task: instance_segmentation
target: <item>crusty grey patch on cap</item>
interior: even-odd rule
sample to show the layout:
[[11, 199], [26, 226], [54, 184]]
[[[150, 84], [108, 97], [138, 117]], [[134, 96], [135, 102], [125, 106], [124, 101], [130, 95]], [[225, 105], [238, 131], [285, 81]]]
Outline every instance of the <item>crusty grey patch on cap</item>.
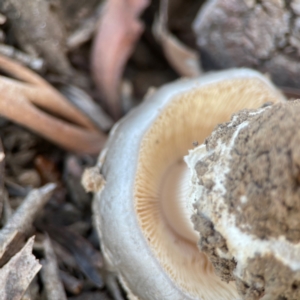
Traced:
[[[250, 300], [266, 299], [279, 300], [300, 300], [300, 272], [294, 272], [288, 267], [284, 265], [271, 255], [259, 256], [249, 260], [247, 269], [244, 275], [245, 282], [237, 278], [236, 283], [239, 293], [243, 295], [243, 299]], [[249, 286], [245, 281], [252, 282]]]
[[192, 220], [197, 231], [201, 232], [201, 239], [199, 243], [200, 250], [207, 254], [215, 269], [215, 272], [220, 276], [222, 280], [227, 282], [235, 280], [233, 276], [233, 271], [236, 267], [236, 263], [233, 259], [229, 259], [220, 257], [216, 251], [219, 249], [224, 253], [228, 252], [226, 241], [222, 235], [218, 231], [214, 230], [213, 223], [200, 212], [198, 212], [197, 215], [193, 215]]
[[[231, 244], [230, 237], [225, 238], [215, 227], [223, 228], [222, 221], [225, 212], [229, 217], [228, 226], [234, 227], [255, 240], [265, 241], [284, 240], [294, 245], [300, 242], [300, 100], [267, 106], [256, 110], [244, 110], [232, 116], [231, 121], [218, 126], [206, 141], [206, 153], [195, 166], [196, 173], [202, 196], [194, 205], [196, 212], [192, 218], [196, 230], [200, 232], [199, 248], [206, 253], [213, 264], [217, 273], [223, 280], [228, 281], [236, 280], [238, 290], [244, 299], [272, 299], [283, 300], [300, 299], [300, 267], [285, 264], [281, 259], [277, 259], [271, 250], [263, 253], [258, 252], [247, 260], [246, 268], [239, 268], [239, 261], [230, 251]], [[235, 246], [237, 239], [244, 238], [235, 237]], [[204, 212], [211, 214], [209, 218]]]
[[224, 198], [230, 213], [234, 213], [236, 217], [236, 223], [241, 230], [255, 235], [261, 239], [273, 237], [285, 236], [290, 242], [296, 243], [300, 241], [300, 110], [300, 100], [272, 106], [260, 113], [249, 110], [245, 110], [233, 116], [230, 128], [228, 124], [220, 125], [206, 142], [208, 150], [213, 148], [220, 142], [227, 144], [231, 139], [236, 127], [247, 120], [250, 124], [240, 131], [230, 152], [231, 158], [225, 184], [226, 194]]

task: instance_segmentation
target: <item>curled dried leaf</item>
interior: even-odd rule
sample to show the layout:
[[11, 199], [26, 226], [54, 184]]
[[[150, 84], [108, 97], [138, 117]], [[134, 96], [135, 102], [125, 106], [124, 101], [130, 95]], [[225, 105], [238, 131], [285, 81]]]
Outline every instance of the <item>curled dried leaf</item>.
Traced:
[[132, 51], [136, 41], [140, 35], [143, 29], [143, 25], [138, 19], [139, 15], [148, 4], [150, 0], [108, 0], [103, 10], [100, 20], [99, 27], [94, 40], [91, 59], [91, 64], [93, 76], [99, 90], [102, 95], [110, 113], [117, 120], [121, 115], [121, 105], [119, 99], [119, 90], [120, 80], [124, 66]]
[[23, 248], [13, 257], [10, 260], [5, 266], [0, 269], [0, 282], [1, 300], [17, 300], [21, 299], [27, 288], [32, 280], [39, 270], [40, 270], [41, 266], [36, 259], [32, 253], [32, 249], [34, 241], [34, 237], [31, 237]]

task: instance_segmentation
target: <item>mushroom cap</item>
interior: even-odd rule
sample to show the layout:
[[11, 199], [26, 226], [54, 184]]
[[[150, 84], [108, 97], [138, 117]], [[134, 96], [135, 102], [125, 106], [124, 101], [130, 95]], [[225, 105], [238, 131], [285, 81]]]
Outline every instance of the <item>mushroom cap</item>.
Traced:
[[300, 144], [300, 99], [272, 105], [256, 110], [243, 110], [233, 116], [230, 122], [218, 126], [207, 140], [205, 144], [191, 151], [186, 160], [193, 171], [194, 188], [191, 197], [196, 210], [193, 220], [201, 237], [199, 246], [210, 258], [218, 274], [226, 281], [235, 280], [239, 292], [243, 299], [300, 299]]
[[[165, 209], [161, 212], [162, 206], [160, 196], [165, 176], [170, 174], [177, 163], [179, 170], [185, 156], [195, 141], [201, 144], [219, 122], [228, 121], [232, 113], [246, 107], [256, 108], [267, 102], [276, 102], [284, 99], [269, 81], [258, 72], [246, 69], [236, 69], [209, 74], [197, 79], [187, 80], [185, 79], [166, 85], [145, 99], [143, 103], [118, 122], [111, 132], [107, 145], [99, 157], [99, 168], [106, 182], [105, 187], [95, 195], [94, 214], [104, 256], [111, 266], [117, 273], [123, 285], [133, 299], [154, 300], [207, 299], [240, 299], [233, 284], [224, 282], [215, 275], [214, 270], [206, 255], [198, 251], [195, 240], [190, 237], [186, 238], [176, 228], [175, 224], [169, 224], [164, 215], [170, 213]], [[177, 214], [179, 226], [187, 226], [185, 218]]]

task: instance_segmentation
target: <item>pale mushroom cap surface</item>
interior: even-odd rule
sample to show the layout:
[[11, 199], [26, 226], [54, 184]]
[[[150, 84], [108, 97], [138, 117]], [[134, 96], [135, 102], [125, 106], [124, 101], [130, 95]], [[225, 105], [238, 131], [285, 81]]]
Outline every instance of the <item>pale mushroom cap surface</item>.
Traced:
[[220, 276], [228, 281], [235, 280], [242, 299], [252, 300], [261, 299], [282, 299], [291, 300], [300, 298], [300, 147], [300, 100], [279, 103], [255, 110], [243, 110], [233, 116], [230, 122], [218, 126], [204, 144], [194, 149], [185, 159], [192, 171], [193, 189], [191, 196], [196, 212], [193, 218], [196, 228], [201, 234], [199, 245], [202, 250], [207, 253]]
[[[284, 99], [281, 95], [266, 78], [257, 72], [246, 69], [238, 69], [209, 74], [198, 79], [177, 81], [161, 88], [119, 122], [112, 131], [106, 147], [99, 158], [99, 166], [106, 183], [104, 188], [95, 195], [94, 213], [104, 255], [118, 275], [126, 289], [133, 295], [131, 299], [156, 300], [169, 300], [194, 299], [211, 300], [240, 299], [233, 284], [224, 282], [215, 275], [214, 270], [206, 255], [198, 251], [193, 235], [182, 237], [190, 228], [185, 216], [181, 217], [179, 213], [182, 208], [180, 204], [169, 212], [160, 201], [159, 196], [165, 192], [162, 182], [169, 182], [168, 178], [182, 168], [183, 158], [193, 146], [193, 142], [202, 143], [218, 123], [228, 121], [233, 113], [246, 107], [257, 108], [267, 102], [276, 102]], [[179, 228], [176, 228], [176, 219], [172, 219], [173, 210], [177, 211]], [[175, 180], [181, 176], [174, 176]]]

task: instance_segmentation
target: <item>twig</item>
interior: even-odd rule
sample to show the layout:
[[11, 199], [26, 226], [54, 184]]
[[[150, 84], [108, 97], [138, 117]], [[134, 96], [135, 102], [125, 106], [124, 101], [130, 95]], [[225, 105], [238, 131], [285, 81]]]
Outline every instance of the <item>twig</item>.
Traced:
[[100, 4], [96, 10], [96, 12], [89, 18], [85, 20], [84, 21], [79, 28], [76, 29], [68, 38], [66, 44], [68, 48], [68, 50], [73, 50], [79, 47], [83, 44], [88, 41], [92, 38], [97, 27], [98, 20], [103, 8], [103, 3], [100, 3]]
[[[30, 192], [4, 227], [0, 232], [0, 257], [2, 264], [6, 260], [8, 255], [14, 255], [18, 249], [12, 249], [11, 245], [20, 239], [20, 235], [24, 234], [32, 224], [36, 216], [44, 205], [49, 199], [55, 189], [56, 185], [52, 183], [46, 185], [39, 189], [36, 189]], [[8, 249], [12, 252], [6, 255], [4, 260], [4, 254]]]
[[[14, 77], [24, 82], [2, 76], [0, 76], [0, 91], [1, 95], [0, 108], [0, 114], [7, 118], [20, 124], [42, 135], [57, 144], [71, 151], [91, 153], [95, 154], [99, 152], [107, 137], [101, 132], [96, 130], [91, 121], [68, 102], [66, 98], [39, 76], [23, 66], [7, 58], [0, 55], [0, 68]], [[71, 124], [61, 119], [56, 118], [45, 112], [38, 109], [36, 105], [77, 125]]]
[[62, 281], [66, 290], [75, 295], [79, 294], [81, 291], [83, 287], [83, 282], [74, 277], [68, 273], [60, 270], [59, 273]]
[[180, 75], [186, 77], [195, 77], [200, 76], [202, 72], [200, 64], [200, 59], [199, 55], [195, 50], [191, 49], [185, 45], [172, 34], [169, 31], [167, 26], [168, 18], [168, 12], [169, 0], [161, 0], [159, 14], [155, 21], [153, 25], [153, 33], [156, 38], [160, 43], [162, 47], [167, 60], [168, 60], [173, 69]]
[[111, 129], [114, 123], [110, 117], [103, 111], [101, 107], [96, 104], [87, 93], [80, 89], [75, 86], [69, 85], [65, 86], [60, 90], [63, 95], [76, 107], [86, 115], [87, 115], [96, 127], [105, 132]]
[[55, 254], [52, 247], [51, 242], [47, 234], [45, 237], [43, 244], [44, 248], [45, 259], [42, 262], [43, 267], [41, 271], [41, 276], [43, 281], [47, 296], [47, 300], [56, 300], [58, 299], [63, 300], [67, 299], [62, 283], [60, 279], [58, 266]]
[[47, 226], [41, 224], [40, 229], [47, 231], [51, 238], [58, 242], [69, 251], [72, 253], [78, 265], [81, 270], [93, 283], [93, 284], [99, 288], [102, 288], [104, 283], [102, 278], [100, 272], [103, 263], [101, 254], [84, 238], [76, 233], [66, 228], [61, 229], [52, 225], [45, 225]]
[[0, 44], [0, 54], [7, 56], [18, 61], [22, 64], [36, 71], [41, 71], [44, 67], [44, 60], [40, 58], [31, 56], [23, 52], [18, 50], [11, 46], [4, 44]]

